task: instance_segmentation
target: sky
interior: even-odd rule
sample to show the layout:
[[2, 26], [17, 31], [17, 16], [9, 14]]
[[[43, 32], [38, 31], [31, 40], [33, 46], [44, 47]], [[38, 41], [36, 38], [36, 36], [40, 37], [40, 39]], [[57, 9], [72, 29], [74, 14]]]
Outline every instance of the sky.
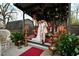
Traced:
[[[9, 7], [7, 12], [11, 12], [10, 11], [12, 8], [14, 13], [12, 13], [12, 20], [9, 20], [10, 22], [13, 21], [23, 20], [23, 11], [22, 11], [15, 6], [14, 7], [13, 3], [10, 3], [11, 6]], [[29, 19], [32, 20], [32, 19], [29, 15], [25, 14], [25, 19]], [[0, 19], [2, 17], [0, 14]], [[0, 4], [2, 4], [1, 2]], [[6, 22], [7, 22], [7, 21], [6, 20]]]
[[[13, 14], [13, 15], [15, 19], [14, 21], [19, 20], [23, 20], [23, 11], [22, 11], [15, 6], [11, 3], [11, 4], [14, 9], [16, 13]], [[27, 14], [25, 14], [25, 19], [29, 19], [32, 20], [32, 18]]]
[[[77, 7], [79, 11], [79, 3], [74, 3], [72, 4], [71, 5], [71, 11], [74, 12], [75, 17], [76, 15], [76, 13]], [[79, 20], [79, 12], [78, 10], [77, 20]]]

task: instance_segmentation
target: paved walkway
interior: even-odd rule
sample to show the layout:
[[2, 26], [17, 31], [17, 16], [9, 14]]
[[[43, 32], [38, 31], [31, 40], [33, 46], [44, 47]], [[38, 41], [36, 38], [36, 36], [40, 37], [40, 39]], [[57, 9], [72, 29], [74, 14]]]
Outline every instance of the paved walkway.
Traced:
[[26, 47], [24, 46], [21, 47], [23, 48], [18, 49], [18, 47], [13, 45], [12, 47], [3, 53], [3, 56], [18, 56], [22, 53], [34, 46], [37, 47], [39, 47], [40, 48], [46, 50], [40, 55], [43, 56], [51, 56], [51, 54], [49, 50], [44, 48], [41, 48], [41, 46], [37, 46], [36, 44], [36, 46], [34, 45], [30, 45]]
[[3, 54], [3, 56], [18, 56], [25, 51], [31, 48], [31, 46], [26, 46], [28, 47], [21, 46], [23, 47], [19, 49], [17, 46], [12, 46], [10, 49], [6, 50]]

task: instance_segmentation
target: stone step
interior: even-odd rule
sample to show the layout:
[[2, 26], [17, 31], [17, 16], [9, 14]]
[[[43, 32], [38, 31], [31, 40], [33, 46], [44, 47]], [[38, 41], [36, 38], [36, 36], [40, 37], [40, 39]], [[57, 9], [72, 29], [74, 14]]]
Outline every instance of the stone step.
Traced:
[[48, 49], [48, 46], [42, 44], [31, 42], [28, 43], [28, 44], [34, 47], [37, 47], [45, 50]]

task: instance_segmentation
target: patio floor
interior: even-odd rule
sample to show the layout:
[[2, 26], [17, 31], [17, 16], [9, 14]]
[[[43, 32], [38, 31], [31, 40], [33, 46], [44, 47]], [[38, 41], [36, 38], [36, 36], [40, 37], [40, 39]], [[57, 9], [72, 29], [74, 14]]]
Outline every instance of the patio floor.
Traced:
[[21, 47], [23, 48], [18, 49], [18, 47], [13, 45], [12, 46], [10, 49], [6, 50], [3, 54], [3, 56], [18, 56], [22, 53], [34, 46], [34, 47], [38, 47], [45, 50], [41, 55], [42, 56], [51, 56], [51, 52], [45, 47], [44, 47], [37, 45], [28, 43], [30, 44], [26, 47], [24, 46]]

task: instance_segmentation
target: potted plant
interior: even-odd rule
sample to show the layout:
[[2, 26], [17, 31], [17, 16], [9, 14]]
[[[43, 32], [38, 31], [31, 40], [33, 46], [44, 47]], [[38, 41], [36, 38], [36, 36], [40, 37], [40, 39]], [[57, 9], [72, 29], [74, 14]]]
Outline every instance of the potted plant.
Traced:
[[74, 34], [66, 33], [61, 34], [60, 36], [57, 40], [57, 45], [55, 46], [57, 50], [60, 54], [60, 55], [69, 56], [75, 56], [79, 54], [79, 36], [77, 36]]

